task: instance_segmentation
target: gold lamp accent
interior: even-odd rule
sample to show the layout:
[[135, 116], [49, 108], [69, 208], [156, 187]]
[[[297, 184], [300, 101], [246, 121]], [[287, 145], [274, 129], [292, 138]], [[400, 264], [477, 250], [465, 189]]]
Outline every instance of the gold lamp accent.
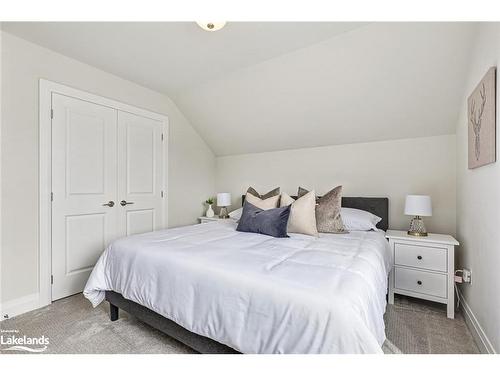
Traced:
[[432, 207], [431, 200], [430, 196], [424, 195], [407, 195], [405, 203], [405, 215], [414, 215], [414, 217], [410, 223], [410, 227], [407, 233], [413, 236], [428, 236], [422, 216], [432, 216]]

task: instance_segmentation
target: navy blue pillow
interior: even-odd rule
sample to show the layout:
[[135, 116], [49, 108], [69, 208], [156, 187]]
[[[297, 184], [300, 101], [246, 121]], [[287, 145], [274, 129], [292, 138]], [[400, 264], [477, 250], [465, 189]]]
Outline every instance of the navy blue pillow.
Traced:
[[287, 232], [287, 226], [291, 208], [291, 204], [285, 207], [263, 210], [245, 201], [242, 212], [236, 231], [257, 233], [280, 238], [284, 238], [288, 237]]

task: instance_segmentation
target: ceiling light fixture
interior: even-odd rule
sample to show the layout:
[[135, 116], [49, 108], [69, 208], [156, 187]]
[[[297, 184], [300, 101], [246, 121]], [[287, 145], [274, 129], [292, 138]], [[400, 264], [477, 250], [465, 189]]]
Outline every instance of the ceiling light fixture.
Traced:
[[197, 22], [199, 21], [195, 22], [203, 29], [210, 32], [217, 31], [221, 29], [225, 26], [226, 22]]

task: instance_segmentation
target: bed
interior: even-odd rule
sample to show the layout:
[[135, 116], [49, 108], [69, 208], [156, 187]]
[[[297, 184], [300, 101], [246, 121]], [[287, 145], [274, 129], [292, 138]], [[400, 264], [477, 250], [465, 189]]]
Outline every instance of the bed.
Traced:
[[[321, 234], [317, 237], [294, 234], [289, 238], [274, 238], [258, 234], [237, 232], [235, 221], [229, 220], [170, 229], [127, 237], [114, 242], [103, 253], [93, 270], [83, 293], [95, 307], [105, 299], [110, 302], [111, 321], [118, 319], [118, 309], [122, 309], [200, 352], [219, 353], [233, 352], [250, 353], [382, 353], [381, 347], [385, 339], [383, 316], [386, 304], [387, 278], [391, 265], [390, 251], [383, 231], [353, 232], [346, 234]], [[350, 207], [369, 210], [384, 219], [379, 224], [384, 231], [388, 225], [388, 201], [384, 198], [343, 198], [358, 203]]]

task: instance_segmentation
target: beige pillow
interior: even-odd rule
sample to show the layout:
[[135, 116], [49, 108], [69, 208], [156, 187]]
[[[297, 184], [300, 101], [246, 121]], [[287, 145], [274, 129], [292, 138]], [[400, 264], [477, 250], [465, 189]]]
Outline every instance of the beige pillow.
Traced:
[[318, 235], [316, 224], [316, 218], [315, 209], [316, 201], [315, 192], [312, 191], [295, 200], [285, 193], [281, 193], [280, 207], [284, 207], [291, 204], [291, 210], [288, 223], [287, 231], [290, 233], [298, 233], [315, 236]]
[[246, 193], [245, 201], [261, 209], [265, 210], [269, 209], [276, 208], [279, 206], [280, 197], [279, 195], [275, 196], [265, 199], [261, 199], [257, 197], [250, 193]]

